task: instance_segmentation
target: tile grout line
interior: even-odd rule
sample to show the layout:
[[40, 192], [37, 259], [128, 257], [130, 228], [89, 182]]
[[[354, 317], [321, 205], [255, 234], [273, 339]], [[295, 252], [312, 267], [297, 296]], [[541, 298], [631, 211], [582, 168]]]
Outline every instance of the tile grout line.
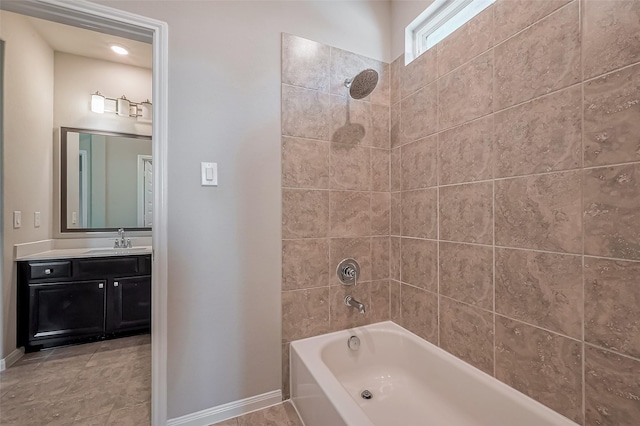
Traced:
[[585, 334], [585, 311], [586, 305], [585, 282], [585, 240], [584, 217], [585, 206], [584, 202], [585, 196], [584, 192], [585, 178], [585, 170], [584, 115], [585, 106], [584, 61], [585, 56], [584, 47], [584, 29], [582, 23], [584, 11], [584, 4], [582, 0], [579, 0], [578, 7], [579, 11], [578, 16], [578, 21], [580, 37], [580, 62], [581, 79], [580, 83], [581, 97], [580, 107], [581, 119], [581, 136], [580, 140], [581, 146], [581, 152], [580, 199], [580, 205], [582, 214], [580, 215], [582, 252], [581, 261], [582, 266], [581, 270], [582, 310], [581, 326], [582, 324], [581, 347], [581, 395], [582, 399], [581, 404], [582, 424], [586, 424], [586, 365]]

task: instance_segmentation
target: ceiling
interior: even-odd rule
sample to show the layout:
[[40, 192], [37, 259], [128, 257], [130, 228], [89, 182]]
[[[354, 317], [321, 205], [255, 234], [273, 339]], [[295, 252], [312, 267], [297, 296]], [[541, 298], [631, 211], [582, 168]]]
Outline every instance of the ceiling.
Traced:
[[[76, 27], [57, 23], [50, 21], [29, 17], [29, 20], [37, 32], [46, 40], [53, 50], [77, 55], [151, 69], [152, 65], [152, 45], [150, 44]], [[129, 51], [129, 55], [118, 55], [109, 48], [114, 44], [124, 47]]]

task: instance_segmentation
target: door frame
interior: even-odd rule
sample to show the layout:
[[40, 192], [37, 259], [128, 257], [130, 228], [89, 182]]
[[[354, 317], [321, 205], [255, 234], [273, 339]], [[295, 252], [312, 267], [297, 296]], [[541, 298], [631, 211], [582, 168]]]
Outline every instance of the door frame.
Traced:
[[153, 184], [154, 188], [154, 203], [152, 237], [153, 252], [152, 275], [152, 384], [151, 409], [152, 425], [158, 426], [167, 424], [167, 296], [168, 278], [167, 274], [168, 244], [167, 190], [168, 186], [167, 164], [168, 160], [168, 26], [165, 22], [82, 0], [67, 2], [55, 0], [0, 1], [0, 9], [74, 26], [91, 29], [143, 42], [152, 43], [153, 51], [153, 81], [152, 86], [153, 96], [152, 149], [154, 160]]

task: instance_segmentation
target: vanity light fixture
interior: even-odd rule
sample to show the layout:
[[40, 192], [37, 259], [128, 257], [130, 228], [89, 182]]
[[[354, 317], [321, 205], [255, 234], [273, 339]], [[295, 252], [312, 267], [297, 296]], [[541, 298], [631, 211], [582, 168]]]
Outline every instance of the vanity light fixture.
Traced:
[[121, 46], [117, 45], [111, 45], [111, 50], [115, 53], [119, 55], [128, 55], [128, 53], [129, 53], [127, 49]]
[[124, 96], [117, 98], [106, 97], [97, 91], [91, 95], [91, 111], [101, 114], [107, 112], [114, 113], [118, 116], [136, 118], [144, 122], [151, 122], [152, 118], [152, 104], [148, 99], [139, 103], [131, 101]]

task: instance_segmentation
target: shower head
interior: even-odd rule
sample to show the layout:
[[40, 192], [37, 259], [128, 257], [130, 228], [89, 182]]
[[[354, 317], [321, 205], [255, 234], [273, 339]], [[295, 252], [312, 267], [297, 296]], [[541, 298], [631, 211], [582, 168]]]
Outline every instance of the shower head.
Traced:
[[345, 81], [345, 85], [349, 90], [349, 95], [354, 99], [363, 99], [373, 92], [378, 82], [378, 72], [372, 69], [366, 69], [358, 74], [357, 76], [352, 79], [348, 79]]

